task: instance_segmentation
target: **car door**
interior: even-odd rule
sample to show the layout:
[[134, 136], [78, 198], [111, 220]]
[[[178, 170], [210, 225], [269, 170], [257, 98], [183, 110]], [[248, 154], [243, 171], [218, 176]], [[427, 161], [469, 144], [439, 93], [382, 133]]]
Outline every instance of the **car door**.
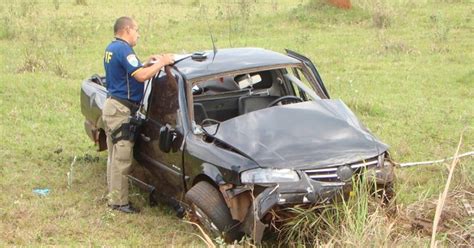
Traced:
[[314, 81], [315, 87], [316, 87], [329, 99], [330, 97], [324, 84], [315, 66], [311, 61], [310, 59], [300, 54], [295, 52], [288, 49], [284, 49], [287, 53], [287, 55], [298, 60], [300, 60], [307, 70], [311, 73], [313, 77], [312, 78]]
[[136, 159], [140, 165], [147, 169], [144, 174], [146, 181], [156, 187], [156, 190], [161, 194], [176, 199], [182, 199], [184, 189], [182, 165], [182, 158], [183, 154], [179, 147], [175, 147], [172, 152], [167, 153], [160, 150], [160, 129], [165, 125], [178, 130], [178, 126], [180, 115], [178, 115], [179, 105], [179, 92], [175, 77], [162, 72], [162, 75], [152, 80], [151, 87], [151, 91], [147, 100], [148, 106], [146, 112], [146, 120], [136, 143], [134, 153]]

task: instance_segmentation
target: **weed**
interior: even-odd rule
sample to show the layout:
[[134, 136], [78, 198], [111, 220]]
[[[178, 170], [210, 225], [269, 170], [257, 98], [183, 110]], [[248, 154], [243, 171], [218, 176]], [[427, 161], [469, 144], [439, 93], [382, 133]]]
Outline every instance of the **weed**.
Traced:
[[105, 212], [101, 217], [101, 221], [103, 221], [107, 226], [111, 221], [112, 223], [116, 215], [114, 211], [113, 210], [108, 208]]
[[304, 45], [311, 41], [311, 38], [309, 34], [307, 33], [302, 34], [297, 36], [296, 35], [295, 44], [297, 44], [297, 48], [300, 50]]
[[75, 3], [77, 5], [87, 6], [87, 0], [76, 0]]
[[69, 74], [66, 67], [65, 58], [67, 58], [68, 50], [67, 48], [61, 49], [60, 50], [59, 48], [54, 50], [54, 52], [50, 57], [49, 65], [50, 69], [53, 73], [59, 77], [66, 78], [70, 75]]
[[22, 65], [17, 69], [17, 72], [21, 73], [28, 72], [38, 72], [46, 70], [47, 66], [46, 62], [43, 57], [39, 56], [36, 54], [27, 51], [25, 55], [24, 61]]
[[63, 78], [67, 78], [68, 77], [68, 73], [64, 65], [64, 64], [61, 63], [56, 61], [54, 64], [53, 69], [53, 71], [55, 74], [56, 75]]
[[400, 54], [401, 53], [412, 53], [413, 51], [414, 50], [405, 43], [406, 42], [400, 41], [393, 41], [391, 42], [387, 42], [384, 44], [383, 45], [383, 50], [386, 52], [391, 52]]
[[[376, 200], [370, 196], [372, 190], [371, 183], [364, 176], [359, 179], [353, 180], [351, 192], [347, 195], [341, 195], [340, 200], [332, 204], [322, 205], [318, 205], [308, 208], [300, 206], [289, 208], [290, 213], [294, 215], [286, 220], [281, 228], [280, 237], [284, 243], [294, 246], [313, 246], [330, 245], [343, 246], [347, 245], [364, 246], [374, 242], [379, 243], [387, 242], [387, 238], [393, 229], [388, 222]], [[388, 224], [387, 229], [379, 228], [386, 223]], [[374, 238], [380, 238], [380, 240], [374, 240]]]
[[0, 40], [12, 40], [15, 36], [16, 35], [15, 31], [14, 24], [11, 18], [7, 17], [3, 17], [1, 23], [2, 23], [0, 26]]
[[447, 43], [449, 37], [450, 29], [450, 28], [446, 23], [442, 14], [438, 12], [437, 14], [430, 15], [430, 20], [432, 25], [433, 31], [433, 38], [432, 51], [437, 52], [449, 52], [449, 48], [446, 43]]
[[308, 6], [309, 7], [314, 10], [317, 10], [323, 8], [327, 6], [327, 1], [323, 0], [311, 0], [313, 1], [309, 1]]
[[246, 19], [250, 17], [252, 13], [252, 1], [250, 0], [240, 0], [238, 3], [238, 5], [240, 13], [241, 16]]
[[32, 16], [37, 4], [37, 1], [35, 0], [26, 0], [20, 2], [20, 12], [19, 12], [21, 17]]
[[273, 12], [274, 11], [278, 11], [278, 4], [277, 0], [271, 0], [271, 4]]
[[201, 5], [201, 1], [199, 0], [193, 0], [190, 4], [190, 6], [195, 7], [200, 7]]
[[381, 31], [378, 35], [379, 42], [381, 43], [381, 48], [379, 54], [390, 54], [390, 53], [399, 55], [404, 54], [415, 55], [419, 55], [419, 51], [418, 51], [413, 47], [409, 45], [406, 41], [400, 40], [396, 40], [390, 39], [386, 37], [385, 36], [383, 31]]
[[59, 10], [60, 4], [59, 0], [53, 0], [53, 3], [55, 10]]
[[372, 20], [375, 27], [380, 29], [389, 27], [391, 24], [391, 12], [388, 6], [384, 4], [381, 1], [377, 0], [373, 2], [372, 9]]
[[[233, 47], [235, 42], [240, 42], [235, 38], [245, 37], [244, 33], [245, 34], [248, 32], [249, 20], [252, 15], [253, 11], [253, 3], [249, 0], [240, 0], [236, 3], [232, 2], [228, 2], [223, 6], [217, 6], [217, 12], [216, 19], [223, 19], [226, 21], [227, 29], [227, 36], [229, 44], [229, 47]], [[205, 7], [201, 6], [201, 8], [204, 8], [206, 14], [209, 10]], [[217, 41], [217, 36], [213, 38]], [[246, 44], [245, 39], [242, 43]]]

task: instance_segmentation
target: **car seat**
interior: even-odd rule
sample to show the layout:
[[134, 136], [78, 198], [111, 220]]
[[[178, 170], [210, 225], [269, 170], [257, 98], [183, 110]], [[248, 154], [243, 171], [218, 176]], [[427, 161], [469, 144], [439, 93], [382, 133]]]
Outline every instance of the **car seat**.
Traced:
[[249, 96], [243, 96], [239, 98], [238, 105], [239, 111], [239, 115], [241, 115], [254, 111], [262, 109], [267, 107], [270, 103], [278, 98], [278, 96], [264, 96], [253, 95]]

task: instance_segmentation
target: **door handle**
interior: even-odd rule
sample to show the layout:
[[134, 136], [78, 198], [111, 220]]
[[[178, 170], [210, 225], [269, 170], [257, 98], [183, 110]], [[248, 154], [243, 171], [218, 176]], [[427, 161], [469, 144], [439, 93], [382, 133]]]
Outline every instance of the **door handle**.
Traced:
[[148, 142], [152, 139], [151, 138], [147, 136], [142, 133], [140, 135], [143, 141]]

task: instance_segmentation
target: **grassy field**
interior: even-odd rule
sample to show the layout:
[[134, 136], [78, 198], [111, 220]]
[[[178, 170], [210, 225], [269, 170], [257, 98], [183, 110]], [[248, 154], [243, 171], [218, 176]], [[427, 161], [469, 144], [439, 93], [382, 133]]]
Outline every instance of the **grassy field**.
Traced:
[[[83, 118], [80, 112], [79, 97], [81, 81], [95, 73], [103, 74], [102, 59], [104, 48], [113, 37], [112, 27], [115, 19], [123, 15], [133, 16], [139, 22], [141, 37], [135, 52], [143, 58], [153, 53], [173, 52], [177, 53], [211, 49], [209, 29], [217, 40], [217, 48], [252, 46], [283, 52], [286, 47], [309, 56], [317, 65], [332, 98], [342, 98], [375, 134], [391, 146], [392, 155], [399, 162], [429, 160], [452, 156], [463, 133], [461, 152], [474, 151], [474, 4], [468, 0], [433, 0], [413, 1], [353, 0], [353, 10], [340, 10], [326, 5], [317, 0], [308, 1], [270, 0], [208, 1], [160, 0], [113, 1], [71, 0], [19, 0], [0, 3], [0, 141], [0, 246], [37, 246], [41, 245], [78, 246], [204, 246], [196, 229], [176, 218], [169, 207], [147, 208], [145, 195], [136, 191], [130, 198], [144, 209], [140, 215], [124, 215], [108, 210], [104, 196], [106, 192], [105, 171], [106, 153], [97, 153], [83, 130]], [[398, 170], [398, 203], [401, 210], [436, 196], [443, 190], [448, 173], [445, 164]], [[358, 240], [357, 235], [344, 234], [347, 241], [328, 243], [346, 246], [427, 246], [430, 238], [426, 234], [406, 228], [401, 223], [385, 219], [369, 223], [365, 228], [380, 228], [387, 231], [381, 237]], [[473, 196], [474, 160], [469, 158], [461, 161], [456, 169], [451, 190], [463, 190]], [[455, 245], [448, 234], [441, 232], [437, 240], [444, 246]], [[34, 188], [50, 188], [49, 196], [40, 197], [31, 193]], [[464, 223], [459, 223], [464, 231], [470, 227]]]

